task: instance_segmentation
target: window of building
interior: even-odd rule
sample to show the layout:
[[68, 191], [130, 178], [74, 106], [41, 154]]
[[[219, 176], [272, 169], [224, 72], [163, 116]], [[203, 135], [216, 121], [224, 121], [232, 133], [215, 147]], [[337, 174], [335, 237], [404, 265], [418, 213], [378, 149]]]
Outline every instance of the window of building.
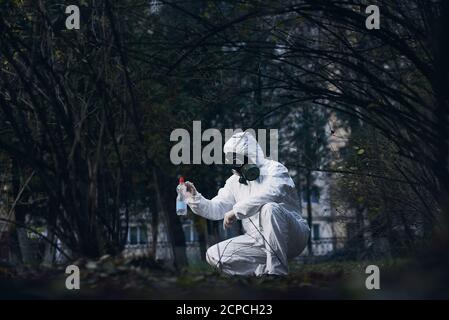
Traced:
[[[318, 188], [314, 186], [314, 187], [311, 188], [310, 192], [311, 202], [314, 203], [319, 203], [319, 199], [320, 197]], [[303, 190], [302, 193], [303, 202], [307, 202], [307, 191], [305, 190]]]
[[320, 225], [318, 224], [313, 224], [312, 227], [312, 234], [313, 240], [319, 240], [320, 238]]
[[185, 222], [182, 226], [184, 233], [185, 241], [188, 242], [193, 241], [190, 239], [191, 231], [190, 233], [191, 227], [191, 226], [190, 222]]
[[357, 224], [352, 222], [346, 224], [346, 235], [348, 240], [354, 239], [357, 233]]
[[317, 189], [315, 188], [311, 190], [311, 202], [314, 203], [319, 203], [319, 193]]
[[138, 228], [136, 227], [130, 227], [129, 230], [129, 244], [134, 245], [138, 243]]
[[140, 226], [139, 229], [139, 244], [147, 244], [148, 242], [147, 236], [148, 238], [147, 230], [146, 226]]
[[182, 227], [184, 232], [186, 242], [193, 242], [198, 241], [198, 236], [195, 230], [195, 228], [194, 224], [192, 220], [187, 220], [183, 223]]
[[146, 225], [132, 225], [134, 226], [129, 226], [128, 231], [128, 239], [127, 244], [132, 245], [136, 245], [141, 244], [141, 245], [149, 243], [148, 242], [148, 236], [147, 229]]

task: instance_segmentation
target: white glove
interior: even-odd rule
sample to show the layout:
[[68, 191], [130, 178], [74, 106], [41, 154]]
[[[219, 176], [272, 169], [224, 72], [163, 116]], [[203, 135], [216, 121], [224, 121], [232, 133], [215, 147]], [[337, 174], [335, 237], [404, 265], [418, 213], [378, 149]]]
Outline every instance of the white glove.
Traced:
[[187, 181], [186, 183], [185, 181], [186, 188], [185, 195], [186, 199], [193, 199], [198, 193], [194, 185], [194, 184], [189, 181]]
[[224, 215], [223, 224], [223, 228], [224, 230], [228, 228], [235, 222], [236, 222], [237, 218], [234, 212], [232, 210], [228, 212]]

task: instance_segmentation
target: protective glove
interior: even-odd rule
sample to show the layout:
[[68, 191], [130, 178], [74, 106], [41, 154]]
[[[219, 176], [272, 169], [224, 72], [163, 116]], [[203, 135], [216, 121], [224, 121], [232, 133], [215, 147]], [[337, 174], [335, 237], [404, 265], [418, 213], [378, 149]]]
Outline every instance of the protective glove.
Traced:
[[186, 199], [193, 199], [198, 193], [194, 185], [194, 184], [189, 181], [187, 181], [186, 183], [185, 181], [186, 188], [185, 195]]
[[226, 229], [230, 227], [237, 219], [236, 215], [232, 210], [228, 212], [224, 215], [223, 224], [223, 229]]

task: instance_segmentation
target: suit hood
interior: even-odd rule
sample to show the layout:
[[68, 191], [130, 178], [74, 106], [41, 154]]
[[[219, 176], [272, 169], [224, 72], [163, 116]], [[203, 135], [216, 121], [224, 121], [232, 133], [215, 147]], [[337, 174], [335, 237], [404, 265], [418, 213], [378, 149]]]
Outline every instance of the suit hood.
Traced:
[[265, 162], [265, 158], [264, 153], [261, 147], [257, 141], [251, 133], [247, 132], [240, 132], [234, 134], [225, 144], [223, 150], [225, 154], [230, 153], [235, 153], [239, 155], [245, 156], [253, 163], [261, 167]]

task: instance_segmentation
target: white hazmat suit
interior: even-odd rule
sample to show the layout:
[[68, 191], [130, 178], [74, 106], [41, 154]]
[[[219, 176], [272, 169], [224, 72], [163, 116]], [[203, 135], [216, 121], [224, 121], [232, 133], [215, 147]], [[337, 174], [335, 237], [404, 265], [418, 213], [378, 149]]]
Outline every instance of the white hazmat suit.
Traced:
[[278, 162], [266, 159], [261, 147], [250, 133], [241, 132], [233, 135], [224, 145], [224, 153], [235, 153], [239, 155], [244, 155], [260, 168], [260, 177], [253, 181], [247, 181], [247, 185], [240, 183], [238, 174], [232, 175], [214, 198], [209, 200], [197, 192], [187, 199], [187, 203], [194, 213], [211, 220], [221, 220], [227, 212], [232, 210], [242, 223], [245, 234], [221, 242], [212, 246], [207, 250], [206, 257], [208, 263], [225, 273], [233, 275], [254, 275], [259, 276], [265, 274], [284, 275], [288, 274], [288, 260], [300, 254], [304, 249], [307, 243], [310, 231], [309, 227], [301, 215], [299, 199], [294, 183], [288, 173], [287, 168]]

